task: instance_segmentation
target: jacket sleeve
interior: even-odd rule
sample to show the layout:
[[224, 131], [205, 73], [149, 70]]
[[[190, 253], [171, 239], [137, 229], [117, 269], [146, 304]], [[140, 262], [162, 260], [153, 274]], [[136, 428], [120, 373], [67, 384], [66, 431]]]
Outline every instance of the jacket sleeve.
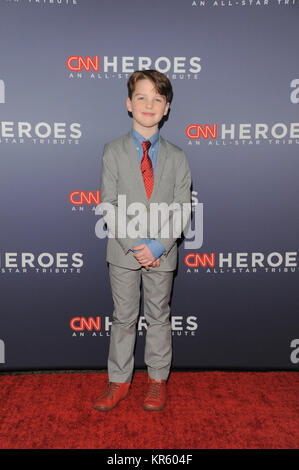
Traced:
[[117, 184], [118, 180], [118, 169], [115, 157], [108, 144], [105, 144], [103, 153], [100, 189], [100, 200], [99, 211], [107, 225], [108, 233], [108, 238], [115, 238], [119, 243], [125, 254], [127, 254], [135, 242], [127, 238], [126, 231], [130, 217], [122, 212], [120, 225], [118, 214], [119, 213]]

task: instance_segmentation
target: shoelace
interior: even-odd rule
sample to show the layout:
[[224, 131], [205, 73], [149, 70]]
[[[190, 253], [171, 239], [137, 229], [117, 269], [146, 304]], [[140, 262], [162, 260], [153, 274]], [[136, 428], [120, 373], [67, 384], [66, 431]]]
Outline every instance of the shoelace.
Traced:
[[117, 383], [113, 382], [109, 382], [109, 388], [105, 395], [103, 396], [107, 397], [107, 396], [111, 395], [112, 399], [114, 395], [114, 394], [118, 389], [120, 387]]
[[156, 382], [155, 383], [151, 383], [149, 388], [148, 395], [147, 393], [148, 398], [159, 398], [160, 393], [161, 389], [161, 384]]

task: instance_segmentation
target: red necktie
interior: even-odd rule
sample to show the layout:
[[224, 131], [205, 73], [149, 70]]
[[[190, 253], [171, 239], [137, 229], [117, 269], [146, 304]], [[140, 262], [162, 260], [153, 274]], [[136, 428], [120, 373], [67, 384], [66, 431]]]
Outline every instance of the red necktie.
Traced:
[[151, 142], [149, 141], [143, 141], [142, 143], [143, 149], [143, 153], [141, 163], [141, 169], [144, 183], [146, 192], [148, 197], [148, 199], [150, 199], [153, 187], [154, 181], [152, 163], [150, 158], [148, 154], [148, 150], [151, 146]]

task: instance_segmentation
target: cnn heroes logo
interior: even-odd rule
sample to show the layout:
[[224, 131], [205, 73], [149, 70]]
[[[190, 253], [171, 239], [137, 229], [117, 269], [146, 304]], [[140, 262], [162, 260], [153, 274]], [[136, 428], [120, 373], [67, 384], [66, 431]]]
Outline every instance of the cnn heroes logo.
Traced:
[[[112, 324], [112, 321], [109, 316], [102, 317], [100, 316], [92, 317], [76, 316], [71, 319], [70, 324], [71, 330], [73, 331], [72, 335], [73, 337], [98, 336], [110, 336], [110, 328]], [[171, 321], [172, 335], [181, 336], [195, 336], [198, 329], [198, 323], [197, 316], [190, 315], [188, 316], [172, 316]], [[148, 327], [144, 316], [140, 316], [137, 322], [137, 331], [139, 336], [143, 336]]]
[[[199, 203], [195, 205], [192, 212], [191, 202], [181, 203], [175, 202], [168, 204], [164, 202], [156, 203], [153, 202], [146, 205], [140, 202], [133, 202], [127, 206], [126, 194], [119, 194], [117, 200], [117, 206], [108, 202], [103, 202], [96, 207], [95, 214], [103, 216], [97, 222], [95, 228], [96, 236], [101, 239], [108, 237], [109, 238], [129, 238], [133, 239], [142, 238], [180, 238], [183, 232], [185, 239], [185, 248], [190, 249], [197, 249], [201, 247], [203, 243], [203, 204]], [[191, 211], [193, 215], [193, 222], [192, 220]], [[105, 228], [106, 223], [107, 231]]]
[[213, 253], [196, 253], [192, 252], [187, 254], [184, 259], [186, 267], [187, 265], [186, 273], [212, 273], [216, 274], [231, 273], [255, 273], [259, 270], [262, 270], [266, 272], [276, 272], [285, 273], [296, 272], [298, 271], [297, 252], [286, 252], [282, 253], [278, 252], [272, 252], [267, 254], [259, 252]]
[[[72, 205], [72, 211], [78, 211], [76, 210], [84, 211], [84, 205], [87, 204], [87, 206], [91, 206], [95, 204], [98, 205], [100, 204], [100, 191], [98, 190], [94, 192], [92, 191], [87, 191], [87, 192], [80, 190], [74, 190], [76, 191], [72, 191], [69, 195], [69, 200]], [[95, 210], [95, 206], [93, 206], [91, 210]]]
[[272, 125], [265, 123], [223, 123], [219, 124], [215, 123], [211, 124], [189, 124], [186, 128], [186, 135], [189, 140], [187, 142], [188, 145], [199, 145], [203, 144], [216, 146], [239, 145], [258, 145], [264, 142], [271, 144], [299, 144], [299, 123], [295, 122], [287, 123], [279, 122]]
[[23, 253], [11, 252], [0, 253], [0, 274], [11, 273], [26, 273], [30, 272], [43, 273], [80, 273], [80, 268], [82, 268], [84, 264], [83, 259], [83, 254], [78, 252], [76, 253], [57, 253], [53, 254], [46, 252], [36, 255], [32, 253], [22, 252]]
[[62, 7], [61, 6], [61, 5], [68, 6], [76, 6], [79, 4], [79, 0], [6, 0], [6, 3], [9, 3], [14, 5], [29, 4], [34, 6], [38, 6], [46, 4], [50, 4], [52, 8], [56, 6]]
[[[271, 0], [241, 0], [237, 2], [233, 2], [230, 0], [193, 0], [191, 4], [192, 7], [221, 7], [221, 9], [224, 7], [229, 7], [230, 9], [234, 7], [238, 8], [243, 7], [264, 7], [268, 8], [274, 5], [271, 5]], [[296, 5], [297, 0], [276, 0], [275, 6], [288, 7]]]
[[23, 144], [27, 142], [30, 142], [34, 144], [79, 144], [82, 136], [81, 125], [80, 123], [75, 123], [55, 122], [51, 123], [43, 122], [39, 122], [35, 124], [28, 122], [0, 121], [0, 143], [16, 143]]
[[[87, 76], [92, 79], [114, 79], [129, 78], [130, 74], [137, 70], [154, 69], [164, 74], [172, 79], [198, 79], [198, 75], [201, 70], [200, 57], [168, 57], [162, 56], [154, 59], [150, 57], [143, 56], [139, 57], [129, 56], [92, 56], [80, 56], [75, 55], [67, 57], [66, 66], [69, 71], [69, 79], [78, 78], [83, 78]], [[86, 72], [90, 72], [88, 76]]]

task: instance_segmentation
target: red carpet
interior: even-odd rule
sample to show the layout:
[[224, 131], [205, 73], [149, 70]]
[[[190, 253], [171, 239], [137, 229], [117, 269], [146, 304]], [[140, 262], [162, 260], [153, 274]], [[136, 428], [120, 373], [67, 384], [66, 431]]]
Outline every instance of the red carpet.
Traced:
[[110, 412], [103, 413], [92, 408], [92, 401], [106, 389], [107, 373], [71, 373], [20, 375], [0, 375], [0, 449], [6, 449], [138, 449], [253, 449], [299, 449], [299, 377], [297, 372], [217, 372], [172, 372], [168, 384], [168, 403], [161, 412], [148, 412], [142, 409], [142, 403], [146, 388], [146, 373], [140, 372], [135, 373], [129, 396]]

